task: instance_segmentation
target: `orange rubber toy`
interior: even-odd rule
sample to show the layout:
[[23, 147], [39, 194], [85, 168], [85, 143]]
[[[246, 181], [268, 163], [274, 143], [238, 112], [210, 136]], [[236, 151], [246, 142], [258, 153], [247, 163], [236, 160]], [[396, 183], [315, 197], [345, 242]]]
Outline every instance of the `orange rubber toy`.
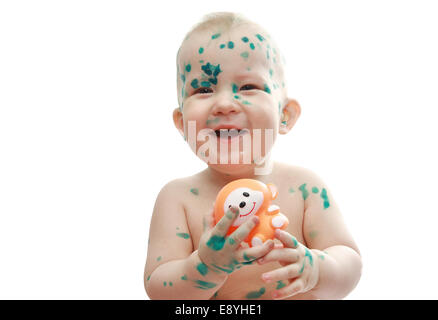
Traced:
[[275, 229], [285, 229], [290, 221], [280, 212], [280, 208], [276, 205], [272, 205], [271, 201], [275, 199], [278, 194], [276, 186], [272, 184], [265, 184], [259, 181], [251, 179], [239, 179], [229, 183], [222, 188], [218, 194], [215, 202], [214, 213], [216, 223], [221, 219], [231, 206], [235, 206], [239, 208], [239, 215], [233, 223], [227, 234], [228, 235], [235, 231], [239, 226], [253, 216], [256, 215], [260, 217], [260, 223], [255, 227], [244, 241], [251, 247], [263, 244], [266, 240], [274, 238]]

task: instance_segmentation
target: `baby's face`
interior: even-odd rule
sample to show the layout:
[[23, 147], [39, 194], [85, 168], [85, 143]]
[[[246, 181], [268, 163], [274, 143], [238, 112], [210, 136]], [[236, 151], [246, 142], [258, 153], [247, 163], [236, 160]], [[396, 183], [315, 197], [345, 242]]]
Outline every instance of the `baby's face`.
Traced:
[[[196, 135], [201, 130], [207, 128], [215, 130], [217, 135], [220, 129], [238, 129], [240, 136], [249, 135], [253, 138], [254, 129], [260, 129], [262, 145], [262, 156], [264, 156], [264, 135], [265, 129], [272, 129], [274, 142], [280, 123], [279, 113], [285, 98], [285, 93], [280, 56], [268, 36], [253, 26], [241, 26], [226, 33], [207, 31], [196, 32], [186, 39], [179, 52], [178, 67], [178, 98], [182, 115], [185, 137], [187, 137], [188, 121], [196, 121]], [[222, 143], [230, 143], [230, 138], [222, 139], [215, 137], [218, 146]], [[251, 162], [259, 160], [251, 157]], [[240, 153], [247, 152], [240, 148]], [[203, 144], [202, 140], [197, 147]], [[241, 153], [239, 158], [244, 157]]]

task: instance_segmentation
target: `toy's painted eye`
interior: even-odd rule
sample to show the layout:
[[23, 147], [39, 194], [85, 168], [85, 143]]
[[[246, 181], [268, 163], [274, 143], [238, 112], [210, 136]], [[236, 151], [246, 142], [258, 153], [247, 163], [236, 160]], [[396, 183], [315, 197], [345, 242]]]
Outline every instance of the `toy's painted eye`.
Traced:
[[249, 197], [249, 193], [245, 192], [243, 192], [243, 196], [248, 197]]
[[229, 208], [231, 208], [231, 205], [229, 205]]
[[246, 203], [245, 202], [241, 202], [239, 205], [240, 209], [241, 208], [245, 207]]

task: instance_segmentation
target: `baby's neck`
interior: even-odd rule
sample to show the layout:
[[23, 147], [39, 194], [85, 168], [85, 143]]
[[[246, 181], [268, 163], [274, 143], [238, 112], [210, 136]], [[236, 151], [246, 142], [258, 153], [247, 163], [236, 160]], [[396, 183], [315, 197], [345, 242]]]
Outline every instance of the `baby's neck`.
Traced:
[[[239, 179], [253, 179], [258, 180], [263, 182], [271, 176], [271, 174], [265, 175], [259, 175], [255, 174], [254, 168], [250, 168], [246, 170], [241, 170], [233, 172], [222, 172], [210, 167], [209, 167], [202, 172], [207, 176], [210, 181], [213, 181], [219, 185], [224, 185], [232, 181]], [[275, 162], [274, 165], [275, 168]]]

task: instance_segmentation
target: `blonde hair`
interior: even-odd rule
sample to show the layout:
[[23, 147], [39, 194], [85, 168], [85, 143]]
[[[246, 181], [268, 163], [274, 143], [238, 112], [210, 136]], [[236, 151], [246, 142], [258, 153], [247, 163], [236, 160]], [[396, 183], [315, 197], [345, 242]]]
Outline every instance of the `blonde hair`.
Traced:
[[[224, 33], [241, 26], [251, 26], [263, 32], [272, 43], [272, 47], [276, 49], [281, 57], [278, 62], [281, 71], [279, 76], [283, 79], [283, 84], [285, 77], [283, 67], [285, 60], [283, 55], [281, 55], [280, 51], [274, 41], [266, 30], [258, 24], [250, 20], [240, 13], [228, 12], [215, 12], [204, 15], [200, 22], [194, 25], [186, 35], [178, 50], [177, 57], [177, 74], [179, 69], [179, 56], [180, 50], [183, 46], [185, 41], [189, 39], [194, 34], [199, 32], [210, 31], [213, 29], [219, 29]], [[178, 90], [180, 90], [178, 78], [177, 83]], [[181, 108], [180, 99], [178, 94], [178, 101]]]

